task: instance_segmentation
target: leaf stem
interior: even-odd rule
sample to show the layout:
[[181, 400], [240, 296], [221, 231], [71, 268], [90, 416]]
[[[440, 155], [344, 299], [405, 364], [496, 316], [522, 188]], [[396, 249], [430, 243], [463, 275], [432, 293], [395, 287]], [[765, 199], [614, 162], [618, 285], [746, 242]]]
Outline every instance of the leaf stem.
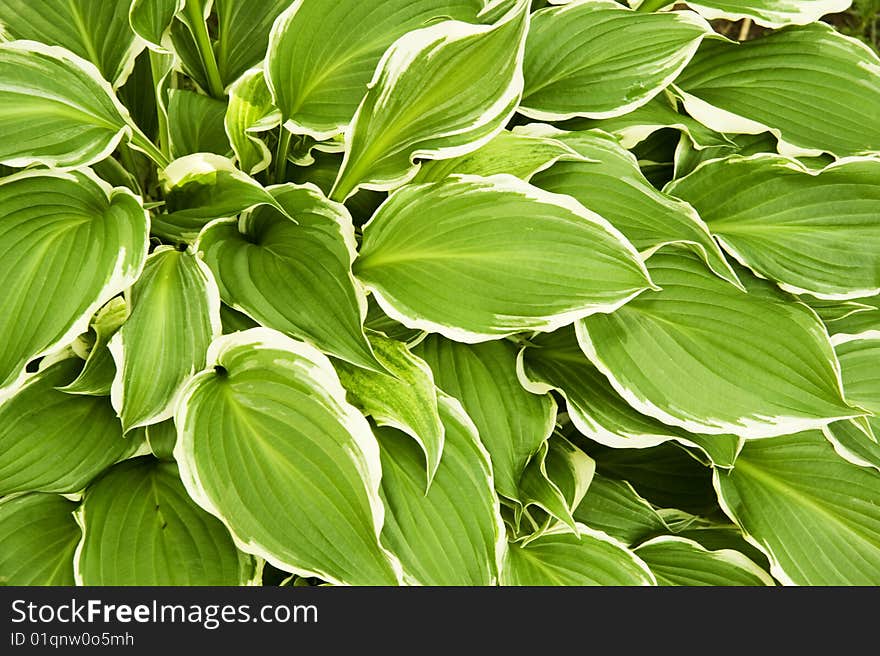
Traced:
[[636, 9], [636, 11], [645, 13], [657, 11], [665, 7], [673, 4], [675, 0], [644, 0]]
[[277, 145], [274, 166], [274, 174], [273, 178], [275, 183], [279, 184], [284, 182], [286, 177], [287, 157], [291, 140], [292, 133], [284, 127], [283, 122], [279, 129], [280, 130]]
[[150, 50], [149, 55], [154, 94], [155, 94], [157, 119], [158, 123], [158, 145], [160, 150], [164, 156], [170, 157], [170, 136], [167, 116], [163, 108], [164, 105], [159, 87], [164, 77], [167, 72], [164, 72], [165, 60], [169, 55], [160, 54]]
[[132, 131], [130, 142], [131, 146], [139, 150], [149, 157], [158, 167], [164, 168], [170, 163], [170, 159], [145, 135], [135, 125], [131, 125]]
[[207, 77], [210, 95], [221, 100], [225, 95], [222, 81], [204, 15], [202, 1], [189, 0], [186, 4], [185, 8], [191, 33], [195, 40]]

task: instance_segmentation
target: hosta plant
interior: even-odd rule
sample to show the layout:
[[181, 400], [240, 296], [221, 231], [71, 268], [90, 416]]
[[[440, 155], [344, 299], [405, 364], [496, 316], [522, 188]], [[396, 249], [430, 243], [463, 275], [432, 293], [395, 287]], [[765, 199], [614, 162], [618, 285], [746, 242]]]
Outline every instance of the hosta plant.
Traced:
[[[0, 0], [0, 579], [5, 584], [695, 585], [880, 584], [880, 57], [821, 18], [848, 8], [848, 0], [643, 1], [403, 0]], [[742, 42], [730, 39], [724, 21], [740, 21]]]

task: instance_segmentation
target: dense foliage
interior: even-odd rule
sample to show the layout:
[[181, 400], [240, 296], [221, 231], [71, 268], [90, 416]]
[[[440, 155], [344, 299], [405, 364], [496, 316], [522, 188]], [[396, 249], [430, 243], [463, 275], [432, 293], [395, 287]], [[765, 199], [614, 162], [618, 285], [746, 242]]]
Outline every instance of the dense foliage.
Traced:
[[819, 20], [850, 8], [850, 0], [642, 1], [632, 7], [606, 0], [0, 0], [0, 526], [0, 582], [7, 584], [699, 585], [880, 584], [880, 57], [844, 29], [876, 39], [876, 20], [862, 1], [843, 23]]

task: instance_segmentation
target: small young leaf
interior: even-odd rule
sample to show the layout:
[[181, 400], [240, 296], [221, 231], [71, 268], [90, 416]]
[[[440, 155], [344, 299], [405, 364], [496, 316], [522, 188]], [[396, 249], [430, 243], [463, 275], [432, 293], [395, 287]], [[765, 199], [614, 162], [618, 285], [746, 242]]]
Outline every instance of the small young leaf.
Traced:
[[424, 455], [426, 467], [426, 490], [429, 487], [440, 462], [444, 447], [445, 432], [438, 408], [437, 391], [431, 369], [422, 359], [414, 356], [404, 344], [378, 334], [370, 334], [369, 341], [377, 361], [386, 371], [373, 371], [342, 362], [336, 363], [336, 370], [350, 402], [366, 415], [371, 416], [378, 425], [393, 427], [411, 436], [418, 444]]
[[111, 392], [111, 400], [120, 417], [125, 431], [163, 421], [171, 417], [181, 388], [193, 374], [204, 367], [208, 345], [221, 331], [219, 312], [220, 299], [214, 279], [207, 267], [190, 252], [181, 252], [171, 247], [163, 246], [156, 249], [148, 259], [143, 273], [128, 293], [131, 315], [110, 341], [109, 347], [116, 364], [116, 373]]

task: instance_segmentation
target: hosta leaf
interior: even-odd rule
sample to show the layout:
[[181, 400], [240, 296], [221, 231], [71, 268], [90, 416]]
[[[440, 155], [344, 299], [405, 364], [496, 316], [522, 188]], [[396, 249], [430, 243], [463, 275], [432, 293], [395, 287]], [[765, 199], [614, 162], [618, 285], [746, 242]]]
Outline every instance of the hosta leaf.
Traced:
[[391, 189], [411, 178], [417, 170], [412, 158], [441, 159], [466, 154], [487, 142], [503, 128], [514, 112], [522, 91], [522, 53], [529, 17], [527, 0], [516, 0], [509, 12], [494, 25], [474, 25], [457, 21], [447, 21], [408, 32], [385, 51], [367, 91], [346, 133], [346, 154], [332, 193], [335, 199], [344, 199], [362, 185], [372, 189]]
[[444, 446], [444, 426], [439, 415], [437, 394], [431, 369], [422, 359], [414, 356], [404, 344], [379, 334], [370, 334], [369, 340], [377, 361], [386, 371], [373, 371], [342, 362], [335, 366], [349, 401], [381, 426], [393, 427], [411, 436], [418, 444], [424, 455], [427, 476], [426, 490], [434, 476], [441, 459]]
[[226, 155], [230, 150], [230, 145], [226, 135], [224, 122], [227, 106], [225, 102], [191, 91], [171, 88], [169, 97], [168, 114], [170, 141], [172, 156], [177, 157], [204, 152]]
[[618, 542], [603, 533], [578, 525], [579, 534], [557, 531], [549, 531], [540, 537], [527, 543], [511, 543], [505, 555], [500, 584], [508, 586], [587, 586], [604, 585], [629, 586], [656, 585], [654, 577], [642, 560]]
[[667, 532], [668, 528], [663, 519], [646, 499], [640, 496], [628, 482], [600, 475], [595, 473], [587, 493], [573, 513], [574, 519], [592, 528], [604, 532], [628, 545], [634, 545], [655, 534]]
[[564, 133], [545, 126], [533, 125], [520, 129], [534, 133], [551, 135], [574, 149], [590, 161], [560, 161], [547, 170], [536, 174], [532, 180], [534, 185], [551, 192], [570, 195], [587, 207], [605, 218], [625, 235], [638, 250], [651, 252], [664, 244], [683, 243], [698, 254], [716, 274], [736, 285], [740, 282], [704, 223], [693, 207], [656, 190], [644, 176], [635, 157], [621, 146], [614, 137], [600, 131]]
[[564, 126], [567, 130], [580, 131], [600, 129], [617, 137], [622, 147], [629, 150], [660, 130], [672, 128], [686, 134], [697, 149], [716, 146], [731, 146], [731, 142], [723, 135], [713, 131], [689, 116], [678, 112], [675, 99], [667, 91], [656, 96], [645, 104], [621, 116], [603, 119], [575, 119], [565, 122]]
[[372, 290], [384, 312], [408, 326], [440, 333], [456, 341], [479, 342], [526, 330], [550, 330], [595, 312], [611, 312], [652, 285], [633, 247], [606, 221], [566, 196], [546, 193], [509, 175], [488, 177], [457, 176], [440, 183], [408, 186], [391, 195], [365, 227], [359, 259], [354, 264], [355, 275]]
[[163, 43], [168, 37], [172, 23], [176, 14], [182, 10], [187, 0], [132, 0], [128, 17], [131, 29], [146, 42], [147, 46], [156, 51], [165, 52]]
[[283, 208], [269, 191], [248, 175], [236, 169], [230, 159], [211, 153], [197, 153], [176, 159], [161, 172], [168, 214], [157, 216], [153, 223], [153, 232], [165, 236], [187, 240], [195, 239], [202, 227], [214, 219], [234, 216], [260, 205], [271, 205], [284, 214]]
[[724, 19], [733, 21], [748, 18], [765, 27], [776, 28], [791, 24], [802, 25], [814, 22], [826, 14], [836, 14], [844, 11], [850, 7], [852, 0], [698, 0], [685, 3], [709, 20]]
[[74, 357], [57, 362], [29, 377], [17, 392], [0, 406], [0, 495], [23, 491], [36, 491], [69, 493], [78, 492], [105, 468], [129, 455], [138, 445], [134, 438], [124, 439], [120, 423], [106, 397], [67, 394], [55, 389], [70, 382], [77, 374], [81, 361]]
[[755, 134], [769, 130], [780, 139], [780, 152], [827, 152], [841, 156], [880, 150], [880, 60], [868, 46], [854, 39], [843, 36], [826, 24], [817, 23], [801, 27], [788, 28], [742, 44], [707, 41], [676, 83], [683, 96], [687, 113], [718, 132], [742, 132]]
[[480, 438], [491, 457], [495, 484], [499, 493], [510, 499], [519, 499], [518, 482], [527, 462], [551, 434], [556, 418], [556, 404], [551, 396], [531, 394], [522, 388], [517, 380], [515, 366], [516, 348], [506, 341], [495, 341], [472, 345], [458, 343], [437, 335], [430, 335], [413, 350], [431, 366], [437, 386], [460, 401], [478, 429]]
[[880, 160], [852, 159], [833, 164], [818, 172], [808, 170], [795, 160], [773, 155], [757, 155], [752, 157], [723, 159], [705, 163], [687, 177], [672, 183], [667, 191], [691, 203], [727, 251], [761, 276], [775, 281], [785, 290], [794, 293], [809, 293], [825, 299], [856, 298], [880, 293], [880, 232], [877, 228], [877, 217], [880, 213], [880, 192], [876, 183], [880, 176]]
[[773, 586], [774, 582], [770, 576], [757, 565], [740, 552], [728, 549], [714, 551], [706, 549], [696, 542], [688, 539], [675, 536], [661, 536], [639, 545], [634, 551], [648, 566], [657, 578], [658, 585], [665, 586]]
[[816, 585], [877, 585], [880, 581], [880, 507], [877, 503], [880, 473], [848, 463], [838, 456], [818, 430], [773, 439], [747, 442], [731, 473], [716, 471], [716, 488], [725, 511], [769, 557], [773, 576], [785, 584]]
[[595, 462], [561, 435], [556, 435], [544, 442], [525, 469], [519, 482], [520, 492], [520, 499], [527, 511], [530, 505], [538, 506], [555, 519], [567, 526], [574, 533], [579, 532], [571, 513], [581, 502], [589, 487], [595, 471]]
[[114, 297], [96, 313], [90, 324], [90, 333], [94, 333], [94, 342], [91, 347], [82, 370], [73, 382], [58, 389], [68, 393], [106, 396], [110, 394], [112, 383], [116, 373], [116, 368], [108, 346], [109, 341], [128, 316], [128, 307], [123, 297]]
[[[89, 165], [105, 158], [116, 148], [123, 136], [133, 132], [128, 112], [116, 98], [110, 86], [93, 65], [64, 49], [30, 41], [0, 42], [0, 163], [20, 168], [35, 163], [51, 166], [72, 168]], [[135, 129], [133, 145], [148, 149], [146, 138]]]
[[524, 62], [525, 87], [519, 111], [529, 117], [544, 120], [560, 120], [580, 116], [603, 118], [622, 115], [646, 103], [672, 82], [691, 59], [705, 36], [713, 33], [710, 24], [692, 12], [638, 13], [609, 0], [586, 0], [535, 11], [529, 31]]
[[669, 529], [662, 533], [671, 533], [677, 536], [695, 541], [706, 549], [714, 551], [727, 549], [740, 552], [763, 569], [769, 571], [769, 562], [765, 554], [746, 539], [740, 528], [731, 522], [721, 513], [717, 513], [711, 518], [693, 515], [677, 509], [660, 509], [658, 511]]
[[828, 300], [818, 299], [809, 295], [803, 295], [798, 299], [802, 302], [806, 304], [814, 310], [826, 326], [849, 318], [856, 314], [875, 311], [877, 308], [867, 303], [863, 302], [863, 299], [855, 300]]
[[243, 313], [233, 309], [221, 302], [220, 313], [222, 328], [224, 334], [245, 330], [259, 326], [258, 323]]
[[0, 30], [12, 38], [38, 41], [51, 46], [61, 46], [94, 64], [100, 72], [100, 76], [116, 87], [120, 86], [131, 72], [135, 58], [143, 48], [143, 43], [137, 40], [129, 25], [128, 16], [131, 0], [43, 0], [36, 2], [30, 0], [0, 0]]
[[880, 338], [880, 296], [858, 299], [858, 303], [869, 307], [863, 312], [853, 313], [827, 324], [833, 342], [838, 343], [858, 338], [871, 339]]
[[880, 470], [880, 445], [877, 440], [880, 435], [880, 386], [880, 339], [858, 339], [839, 344], [834, 348], [840, 363], [844, 388], [847, 398], [875, 415], [866, 418], [868, 431], [850, 422], [836, 422], [825, 427], [824, 432], [841, 455], [855, 464], [873, 467]]
[[378, 431], [382, 468], [381, 492], [386, 514], [382, 535], [383, 543], [399, 557], [406, 572], [420, 583], [430, 585], [492, 585], [497, 580], [500, 554], [504, 547], [504, 532], [494, 488], [488, 455], [480, 442], [476, 428], [455, 400], [440, 394], [439, 411], [445, 427], [446, 439], [442, 459], [427, 494], [424, 485], [424, 455], [410, 437], [393, 429], [385, 428]]
[[190, 252], [182, 252], [164, 245], [156, 249], [148, 259], [142, 275], [128, 293], [130, 316], [109, 343], [117, 371], [111, 392], [111, 400], [121, 419], [124, 430], [164, 421], [172, 416], [177, 399], [183, 386], [192, 375], [204, 367], [207, 348], [213, 338], [221, 332], [219, 312], [220, 299], [213, 277], [207, 267]]
[[282, 569], [336, 583], [393, 585], [399, 581], [398, 566], [378, 542], [384, 514], [379, 495], [380, 467], [378, 446], [364, 417], [345, 401], [345, 394], [328, 359], [313, 347], [267, 329], [258, 328], [217, 338], [209, 351], [208, 369], [192, 379], [174, 419], [179, 431], [174, 454], [188, 491], [198, 504], [224, 521], [242, 550], [259, 555]]
[[152, 454], [160, 460], [173, 460], [173, 452], [177, 437], [176, 427], [173, 420], [168, 420], [148, 426], [145, 430], [146, 441]]
[[580, 432], [595, 441], [613, 448], [646, 448], [671, 440], [702, 449], [717, 466], [732, 467], [740, 440], [732, 435], [697, 435], [677, 427], [668, 425], [636, 411], [612, 386], [607, 379], [586, 357], [579, 347], [573, 328], [568, 327], [532, 339], [529, 346], [521, 350], [518, 359], [520, 381], [525, 388], [535, 393], [545, 393], [556, 389], [565, 399], [569, 417]]
[[548, 168], [558, 161], [571, 159], [578, 160], [586, 159], [573, 149], [561, 142], [551, 138], [506, 131], [501, 132], [485, 145], [469, 154], [450, 159], [429, 161], [422, 164], [412, 182], [438, 182], [453, 174], [469, 174], [485, 176], [508, 173], [528, 182], [535, 173]]
[[201, 509], [187, 496], [174, 463], [161, 463], [149, 457], [130, 460], [115, 467], [87, 489], [77, 517], [83, 531], [82, 541], [77, 551], [76, 568], [77, 582], [82, 585], [169, 585], [185, 586], [245, 584], [254, 574], [251, 559], [237, 551], [231, 537], [221, 522]]
[[216, 47], [217, 66], [224, 86], [230, 85], [248, 69], [258, 64], [266, 55], [270, 32], [274, 21], [294, 0], [261, 0], [257, 2], [250, 0], [214, 0], [214, 7], [216, 12], [218, 40]]
[[650, 274], [663, 291], [646, 293], [612, 315], [588, 317], [577, 324], [580, 347], [624, 399], [641, 412], [690, 431], [710, 434], [733, 433], [747, 438], [783, 435], [862, 414], [843, 399], [838, 364], [824, 328], [812, 312], [800, 304], [789, 302], [754, 282], [748, 294], [711, 275], [692, 254], [679, 250], [665, 250], [653, 256], [648, 263]]
[[329, 353], [359, 366], [381, 370], [363, 333], [362, 324], [366, 309], [366, 297], [351, 275], [351, 262], [356, 252], [354, 231], [349, 214], [342, 205], [326, 200], [315, 187], [286, 185], [273, 189], [273, 201], [288, 214], [284, 217], [273, 208], [263, 207], [242, 218], [237, 225], [234, 221], [218, 222], [208, 226], [200, 236], [197, 249], [215, 274], [224, 302], [256, 319], [262, 324], [296, 337], [308, 340]]
[[312, 0], [295, 2], [278, 18], [273, 27], [267, 51], [266, 74], [275, 102], [284, 115], [287, 128], [298, 134], [307, 134], [319, 139], [326, 139], [343, 131], [354, 115], [383, 54], [396, 39], [437, 19], [455, 19], [474, 22], [484, 3], [480, 0], [384, 0], [380, 5], [359, 0]]
[[58, 495], [37, 493], [8, 497], [0, 502], [0, 585], [7, 586], [74, 586], [73, 555], [81, 534], [72, 513], [78, 505]]
[[256, 68], [246, 72], [230, 87], [228, 105], [224, 119], [225, 131], [236, 157], [240, 169], [246, 173], [253, 175], [265, 169], [272, 159], [271, 153], [259, 134], [277, 126], [281, 119], [280, 114], [273, 104], [269, 90], [266, 85], [262, 69]]
[[86, 330], [93, 314], [111, 298], [129, 286], [139, 276], [147, 253], [148, 219], [139, 199], [125, 188], [112, 189], [88, 172], [65, 173], [35, 170], [20, 173], [0, 180], [0, 277], [5, 287], [0, 303], [0, 389], [15, 382], [29, 360], [67, 343]]

